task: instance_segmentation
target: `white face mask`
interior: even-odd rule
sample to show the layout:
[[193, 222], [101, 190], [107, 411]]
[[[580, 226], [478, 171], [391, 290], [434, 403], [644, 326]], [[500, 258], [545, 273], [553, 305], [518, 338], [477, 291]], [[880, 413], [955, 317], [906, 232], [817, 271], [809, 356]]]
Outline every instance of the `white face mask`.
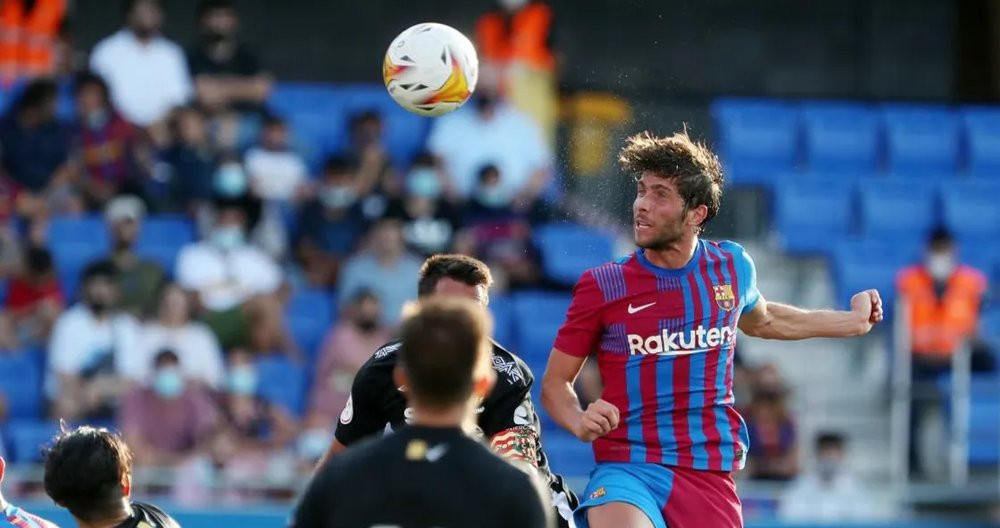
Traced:
[[947, 279], [952, 273], [955, 265], [953, 257], [950, 253], [933, 253], [928, 256], [926, 264], [928, 272], [935, 280], [942, 281]]

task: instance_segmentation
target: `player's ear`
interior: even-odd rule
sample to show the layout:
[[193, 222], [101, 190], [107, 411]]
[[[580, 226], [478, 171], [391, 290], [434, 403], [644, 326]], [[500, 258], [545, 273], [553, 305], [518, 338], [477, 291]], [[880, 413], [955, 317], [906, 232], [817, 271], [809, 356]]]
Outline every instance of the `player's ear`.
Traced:
[[131, 487], [132, 483], [130, 474], [126, 473], [123, 474], [120, 482], [123, 494], [124, 497], [129, 498], [131, 495]]
[[703, 225], [708, 215], [708, 209], [706, 205], [702, 204], [690, 209], [687, 212], [687, 221], [689, 225], [698, 226]]
[[400, 389], [400, 391], [406, 393], [401, 389], [407, 385], [407, 379], [405, 371], [401, 365], [397, 364], [393, 370], [393, 379], [396, 387]]

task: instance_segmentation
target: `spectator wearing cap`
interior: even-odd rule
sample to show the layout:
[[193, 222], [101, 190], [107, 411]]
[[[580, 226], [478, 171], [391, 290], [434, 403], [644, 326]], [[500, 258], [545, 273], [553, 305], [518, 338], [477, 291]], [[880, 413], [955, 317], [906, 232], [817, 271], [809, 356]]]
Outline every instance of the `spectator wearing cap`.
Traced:
[[113, 417], [120, 396], [126, 385], [124, 380], [135, 377], [135, 373], [142, 367], [136, 363], [142, 358], [136, 353], [138, 324], [133, 316], [116, 309], [118, 293], [117, 272], [114, 266], [106, 262], [90, 264], [84, 271], [81, 281], [81, 298], [79, 302], [61, 314], [55, 324], [48, 349], [48, 368], [47, 391], [53, 402], [53, 416], [68, 419], [101, 419]]
[[366, 247], [364, 251], [352, 257], [345, 263], [339, 286], [340, 305], [345, 306], [360, 290], [368, 290], [377, 295], [381, 302], [380, 319], [389, 327], [395, 326], [401, 320], [404, 303], [417, 297], [417, 284], [422, 261], [407, 251], [403, 237], [402, 223], [396, 218], [384, 218], [375, 224], [368, 233]]
[[4, 308], [0, 322], [0, 338], [4, 347], [11, 349], [40, 346], [48, 341], [51, 332], [57, 318], [63, 309], [65, 301], [54, 270], [51, 253], [43, 247], [31, 247], [24, 254], [19, 272], [10, 280]]
[[112, 252], [101, 262], [111, 267], [116, 271], [117, 285], [120, 294], [118, 299], [117, 308], [142, 318], [156, 306], [159, 295], [166, 281], [166, 274], [159, 264], [151, 260], [145, 259], [136, 254], [135, 247], [146, 211], [145, 205], [138, 197], [131, 195], [122, 195], [112, 199], [105, 208], [105, 219], [111, 236]]

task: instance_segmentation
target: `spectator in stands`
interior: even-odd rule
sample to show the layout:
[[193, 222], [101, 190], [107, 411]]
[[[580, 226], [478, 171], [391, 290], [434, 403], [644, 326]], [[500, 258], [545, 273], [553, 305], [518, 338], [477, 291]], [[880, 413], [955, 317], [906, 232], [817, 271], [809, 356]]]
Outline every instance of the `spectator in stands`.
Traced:
[[138, 318], [143, 318], [154, 309], [166, 280], [166, 274], [159, 264], [136, 254], [135, 247], [141, 231], [141, 225], [146, 213], [145, 205], [138, 197], [130, 195], [120, 195], [108, 202], [104, 212], [105, 219], [110, 235], [112, 246], [112, 253], [101, 262], [115, 269], [119, 294], [117, 308], [130, 313]]
[[495, 88], [486, 85], [477, 90], [473, 110], [454, 112], [435, 121], [428, 141], [429, 150], [440, 158], [459, 195], [465, 199], [473, 195], [479, 183], [479, 170], [486, 164], [496, 164], [502, 177], [497, 193], [519, 210], [528, 210], [536, 205], [539, 196], [551, 179], [553, 162], [551, 153], [534, 122], [499, 99]]
[[303, 196], [308, 179], [308, 169], [303, 158], [289, 146], [289, 132], [286, 124], [280, 117], [270, 116], [265, 121], [262, 131], [260, 145], [249, 149], [244, 158], [244, 165], [249, 177], [251, 187], [257, 196], [266, 201], [289, 203], [297, 201]]
[[53, 416], [68, 419], [99, 419], [112, 417], [125, 384], [123, 380], [133, 378], [141, 366], [136, 363], [140, 358], [136, 351], [138, 324], [132, 316], [115, 310], [118, 294], [116, 269], [106, 263], [93, 263], [84, 270], [81, 281], [81, 301], [60, 315], [54, 326], [48, 352], [49, 374], [49, 394], [53, 401]]
[[405, 179], [405, 194], [402, 200], [391, 205], [386, 215], [399, 217], [403, 221], [404, 236], [408, 247], [415, 252], [426, 256], [447, 251], [451, 246], [455, 233], [459, 226], [459, 216], [453, 205], [444, 199], [446, 179], [436, 166], [435, 159], [430, 154], [421, 154], [415, 159], [411, 168]]
[[906, 305], [909, 314], [908, 329], [912, 352], [912, 370], [914, 397], [912, 408], [910, 463], [912, 472], [922, 472], [921, 454], [917, 440], [923, 421], [923, 415], [936, 405], [934, 400], [939, 396], [934, 383], [938, 377], [950, 371], [953, 357], [961, 346], [969, 345], [972, 371], [985, 372], [994, 370], [995, 364], [993, 353], [979, 332], [980, 313], [987, 290], [987, 279], [982, 272], [959, 262], [955, 242], [945, 229], [937, 229], [928, 239], [924, 262], [901, 270], [897, 278], [897, 290], [900, 301]]
[[0, 88], [6, 88], [16, 80], [44, 76], [51, 76], [56, 72], [59, 59], [58, 40], [64, 23], [68, 2], [64, 0], [6, 0], [0, 3], [0, 35], [4, 36], [0, 41]]
[[194, 80], [198, 102], [204, 107], [214, 111], [229, 108], [258, 111], [265, 103], [271, 88], [271, 78], [262, 68], [256, 55], [238, 40], [239, 18], [235, 3], [230, 0], [202, 0], [198, 12], [201, 37], [199, 43], [188, 51], [187, 57], [191, 75]]
[[359, 190], [366, 195], [370, 193], [377, 195], [392, 197], [398, 197], [401, 191], [396, 180], [388, 153], [383, 141], [384, 124], [381, 116], [376, 110], [367, 110], [354, 115], [350, 119], [349, 127], [351, 140], [350, 147], [350, 159], [358, 167], [358, 176]]
[[119, 417], [119, 427], [132, 450], [136, 465], [169, 467], [179, 465], [207, 451], [219, 424], [219, 409], [207, 390], [197, 383], [190, 383], [176, 353], [169, 349], [164, 349], [154, 356], [152, 363], [152, 380], [148, 386], [136, 386], [124, 397]]
[[[306, 421], [309, 428], [331, 431], [350, 394], [352, 382], [357, 371], [371, 356], [371, 351], [379, 348], [391, 338], [390, 332], [382, 323], [380, 317], [380, 304], [377, 295], [370, 291], [362, 289], [357, 291], [349, 302], [343, 318], [332, 328], [323, 341], [317, 361], [309, 402], [309, 408]], [[316, 457], [322, 455], [324, 450], [320, 449]]]
[[148, 174], [141, 161], [144, 156], [138, 131], [112, 108], [107, 85], [101, 77], [86, 71], [75, 78], [75, 91], [77, 118], [74, 142], [74, 158], [82, 173], [78, 183], [89, 209], [102, 209], [108, 200], [116, 194], [124, 192], [144, 194], [144, 185]]
[[[189, 381], [201, 383], [212, 389], [218, 389], [222, 387], [224, 372], [222, 352], [216, 338], [209, 328], [200, 322], [192, 320], [191, 315], [190, 299], [177, 284], [170, 284], [164, 289], [160, 302], [157, 317], [143, 325], [139, 336], [138, 353], [151, 361], [144, 361], [143, 365], [152, 365], [151, 360], [162, 350], [167, 349], [175, 351], [179, 358], [182, 370]], [[152, 379], [151, 371], [147, 367], [136, 381], [145, 382]]]
[[406, 250], [401, 223], [398, 219], [386, 218], [376, 223], [370, 231], [366, 250], [352, 257], [345, 263], [339, 287], [340, 303], [342, 307], [361, 290], [366, 289], [375, 293], [381, 301], [381, 320], [390, 326], [394, 326], [401, 320], [404, 302], [416, 298], [416, 287], [422, 262]]
[[93, 49], [90, 60], [90, 68], [106, 80], [111, 89], [111, 95], [116, 107], [129, 122], [145, 127], [156, 124], [165, 118], [173, 107], [183, 104], [190, 98], [192, 91], [191, 81], [183, 50], [160, 33], [163, 16], [159, 0], [127, 0], [125, 4], [126, 26], [101, 41]]
[[178, 257], [176, 269], [177, 282], [186, 290], [194, 294], [202, 311], [201, 317], [212, 329], [225, 349], [243, 345], [252, 345], [255, 350], [281, 350], [291, 353], [290, 342], [285, 334], [280, 293], [283, 284], [282, 273], [277, 263], [259, 248], [247, 242], [248, 218], [240, 200], [220, 199], [216, 203], [213, 226], [206, 239], [184, 247]]
[[785, 402], [786, 392], [783, 387], [778, 387], [768, 381], [771, 375], [768, 371], [776, 371], [772, 365], [761, 367], [762, 373], [758, 374], [759, 384], [755, 388], [747, 417], [747, 423], [750, 441], [753, 448], [750, 452], [747, 463], [748, 473], [752, 479], [779, 481], [789, 480], [795, 477], [798, 471], [797, 460], [797, 432]]
[[162, 159], [170, 168], [170, 192], [173, 209], [193, 213], [211, 200], [213, 192], [214, 175], [217, 169], [218, 151], [214, 142], [209, 134], [205, 115], [195, 106], [189, 105], [177, 109], [173, 114], [171, 120], [171, 141], [162, 154]]
[[297, 432], [297, 425], [291, 415], [289, 410], [268, 401], [258, 395], [259, 379], [253, 356], [244, 349], [236, 349], [230, 353], [227, 364], [226, 385], [221, 402], [223, 433], [230, 436], [235, 446], [233, 457], [228, 463], [237, 462], [244, 466], [258, 466], [261, 462], [265, 462], [262, 474], [266, 474], [266, 465], [267, 457], [273, 450], [285, 448], [292, 442]]
[[0, 319], [0, 338], [3, 348], [14, 349], [29, 347], [39, 347], [48, 342], [52, 329], [64, 306], [64, 298], [54, 271], [51, 253], [43, 247], [31, 247], [25, 252], [21, 271], [9, 282], [4, 310]]
[[480, 168], [477, 173], [477, 183], [473, 193], [467, 202], [463, 216], [463, 223], [467, 225], [514, 222], [520, 220], [527, 220], [525, 216], [514, 210], [512, 197], [507, 194], [502, 184], [502, 177], [499, 169], [496, 165], [491, 163]]
[[846, 440], [840, 433], [824, 432], [817, 435], [815, 443], [815, 460], [808, 472], [798, 477], [784, 493], [780, 502], [779, 515], [783, 520], [834, 523], [871, 520], [876, 512], [869, 494], [848, 467], [846, 460]]
[[51, 80], [40, 79], [29, 82], [20, 96], [0, 122], [0, 143], [3, 147], [1, 166], [17, 187], [17, 209], [21, 214], [32, 215], [43, 213], [47, 210], [58, 212], [69, 212], [79, 207], [71, 192], [72, 174], [68, 161], [71, 141], [71, 129], [57, 119], [56, 110], [57, 88]]
[[356, 248], [369, 223], [363, 210], [359, 180], [356, 168], [346, 158], [334, 157], [326, 162], [316, 198], [305, 203], [299, 212], [298, 232], [295, 236], [295, 251], [308, 281], [311, 285], [319, 287], [331, 287], [336, 284], [342, 263]]

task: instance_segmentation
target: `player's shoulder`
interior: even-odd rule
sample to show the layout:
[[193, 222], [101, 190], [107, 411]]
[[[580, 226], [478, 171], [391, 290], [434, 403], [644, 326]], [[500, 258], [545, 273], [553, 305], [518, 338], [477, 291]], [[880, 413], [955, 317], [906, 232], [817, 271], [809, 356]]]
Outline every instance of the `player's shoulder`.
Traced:
[[401, 340], [393, 340], [379, 347], [359, 369], [355, 375], [355, 386], [357, 386], [359, 381], [364, 382], [369, 382], [374, 379], [391, 378], [393, 370], [398, 361], [398, 352], [402, 344]]
[[513, 386], [518, 387], [531, 386], [534, 380], [534, 376], [528, 365], [517, 355], [504, 347], [495, 341], [492, 341], [493, 349], [492, 361], [494, 368], [497, 372], [498, 378], [497, 390], [501, 390], [506, 386]]
[[131, 504], [134, 519], [137, 521], [134, 526], [137, 528], [180, 528], [179, 523], [163, 510], [154, 505], [148, 503], [133, 501]]
[[577, 283], [577, 288], [586, 287], [595, 288], [603, 291], [607, 289], [615, 289], [615, 285], [623, 284], [625, 279], [626, 270], [630, 269], [642, 271], [643, 268], [637, 264], [635, 251], [627, 255], [616, 258], [599, 265], [588, 268], [582, 273]]
[[737, 242], [731, 240], [711, 241], [703, 240], [702, 243], [713, 258], [720, 259], [724, 261], [732, 261], [738, 266], [745, 268], [754, 268], [753, 260], [746, 248]]

